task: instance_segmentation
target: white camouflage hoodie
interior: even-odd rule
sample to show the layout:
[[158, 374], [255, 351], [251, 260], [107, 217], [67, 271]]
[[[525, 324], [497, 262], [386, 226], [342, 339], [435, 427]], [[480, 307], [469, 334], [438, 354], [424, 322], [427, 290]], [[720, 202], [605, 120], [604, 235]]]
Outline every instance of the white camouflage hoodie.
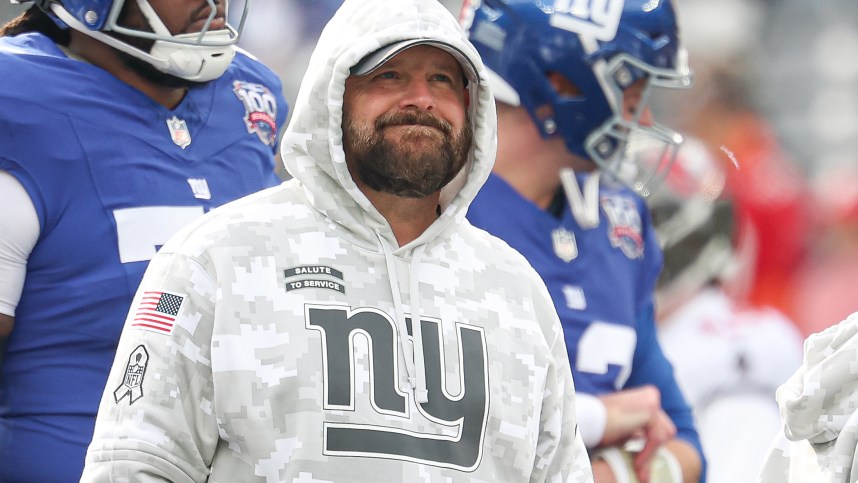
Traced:
[[768, 483], [853, 483], [858, 481], [858, 465], [856, 460], [858, 444], [858, 312], [841, 322], [823, 331], [809, 336], [805, 342], [803, 366], [776, 392], [785, 431], [777, 436], [758, 481]]
[[445, 41], [466, 54], [484, 79], [482, 63], [452, 15], [436, 0], [347, 0], [326, 28], [310, 61], [281, 150], [292, 181], [216, 209], [172, 239], [153, 259], [131, 307], [101, 405], [82, 481], [337, 482], [592, 482], [589, 460], [577, 431], [573, 386], [562, 330], [546, 288], [524, 258], [501, 241], [469, 225], [464, 212], [490, 173], [496, 146], [496, 122], [492, 95], [484, 82], [471, 84], [470, 118], [474, 128], [474, 147], [462, 174], [442, 191], [441, 216], [417, 239], [400, 248], [387, 222], [356, 187], [345, 166], [341, 127], [344, 84], [351, 67], [370, 52], [400, 39], [423, 38]]

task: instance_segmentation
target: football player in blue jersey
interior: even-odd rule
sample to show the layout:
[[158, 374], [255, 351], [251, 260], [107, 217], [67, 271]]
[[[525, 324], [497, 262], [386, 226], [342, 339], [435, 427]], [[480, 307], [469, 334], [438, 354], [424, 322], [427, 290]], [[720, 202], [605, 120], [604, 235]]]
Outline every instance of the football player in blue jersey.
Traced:
[[92, 434], [95, 416], [125, 316], [149, 259], [178, 228], [215, 206], [281, 182], [274, 169], [278, 131], [288, 112], [280, 81], [270, 69], [235, 47], [248, 12], [249, 2], [217, 0], [39, 0], [0, 30], [0, 209], [0, 482], [49, 482], [78, 481]]
[[[676, 132], [655, 122], [648, 101], [656, 88], [687, 88], [692, 80], [679, 41], [675, 13], [669, 0], [612, 0], [601, 2], [510, 0], [485, 0], [463, 5], [462, 21], [488, 68], [498, 107], [498, 153], [493, 173], [468, 211], [470, 222], [502, 238], [527, 257], [546, 282], [563, 324], [578, 397], [579, 427], [590, 451], [596, 481], [687, 482], [704, 480], [705, 461], [691, 411], [658, 344], [655, 333], [653, 292], [663, 259], [643, 197], [670, 164], [682, 139]], [[660, 146], [661, 162], [653, 169], [632, 162], [631, 152]]]

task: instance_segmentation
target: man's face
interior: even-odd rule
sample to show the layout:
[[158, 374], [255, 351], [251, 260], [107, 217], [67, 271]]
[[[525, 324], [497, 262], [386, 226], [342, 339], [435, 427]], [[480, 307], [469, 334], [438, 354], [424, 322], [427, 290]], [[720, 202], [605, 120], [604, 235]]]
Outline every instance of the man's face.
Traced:
[[473, 135], [466, 111], [469, 100], [460, 64], [448, 53], [436, 47], [421, 44], [403, 51], [366, 76], [351, 76], [346, 80], [343, 113], [343, 145], [349, 169], [356, 183], [365, 185], [373, 190], [410, 198], [422, 198], [438, 191], [456, 176], [467, 160]]
[[641, 104], [647, 89], [647, 79], [643, 78], [636, 81], [623, 91], [623, 117], [627, 120], [636, 120], [641, 126], [652, 126], [654, 123], [653, 116], [648, 103]]

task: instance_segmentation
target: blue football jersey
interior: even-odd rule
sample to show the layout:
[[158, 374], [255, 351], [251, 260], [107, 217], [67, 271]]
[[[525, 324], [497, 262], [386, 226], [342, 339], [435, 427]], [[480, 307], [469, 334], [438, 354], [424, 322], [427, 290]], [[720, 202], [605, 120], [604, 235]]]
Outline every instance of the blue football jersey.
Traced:
[[92, 434], [95, 416], [125, 317], [149, 259], [179, 228], [214, 207], [281, 182], [274, 169], [278, 135], [288, 110], [277, 75], [240, 50], [222, 78], [190, 89], [180, 105], [171, 111], [96, 66], [67, 58], [53, 42], [38, 33], [0, 39], [0, 169], [9, 172], [23, 185], [36, 207], [41, 235], [28, 261], [25, 283], [0, 374], [0, 481], [56, 482], [78, 481]]
[[[468, 216], [471, 223], [503, 239], [527, 258], [543, 279], [551, 295], [562, 324], [577, 392], [598, 395], [647, 384], [655, 384], [662, 393], [662, 406], [676, 424], [680, 436], [700, 448], [690, 409], [675, 381], [672, 370], [655, 337], [652, 296], [663, 258], [648, 211], [643, 200], [624, 186], [603, 176], [599, 188], [599, 224], [592, 228], [581, 228], [566, 201], [557, 216], [524, 198], [499, 176], [492, 174], [469, 209]], [[588, 174], [577, 174], [577, 181], [582, 187]]]

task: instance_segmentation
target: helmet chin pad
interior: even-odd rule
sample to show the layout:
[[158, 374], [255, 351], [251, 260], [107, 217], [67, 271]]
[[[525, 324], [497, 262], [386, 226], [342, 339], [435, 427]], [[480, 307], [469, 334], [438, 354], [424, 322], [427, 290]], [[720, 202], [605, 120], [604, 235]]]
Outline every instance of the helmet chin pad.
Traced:
[[[218, 78], [226, 71], [235, 55], [235, 50], [231, 45], [222, 46], [187, 45], [161, 41], [156, 41], [149, 54], [156, 59], [165, 59], [166, 63], [159, 65], [152, 64], [160, 70], [166, 73], [189, 81], [204, 82]], [[222, 30], [207, 33], [206, 36], [228, 36], [230, 32]], [[191, 38], [198, 37], [198, 34], [185, 34], [184, 36]]]
[[[120, 51], [150, 64], [157, 70], [189, 81], [204, 82], [218, 78], [226, 71], [235, 55], [234, 46], [238, 41], [246, 20], [251, 0], [244, 0], [242, 13], [238, 27], [233, 27], [228, 22], [224, 29], [209, 30], [208, 26], [215, 17], [217, 10], [215, 0], [206, 0], [210, 7], [210, 15], [201, 32], [172, 35], [147, 0], [126, 0], [136, 2], [152, 31], [132, 29], [118, 23], [125, 0], [40, 0], [39, 5], [62, 24], [98, 40]], [[106, 32], [114, 32], [125, 36], [152, 41], [152, 49], [146, 51]]]

